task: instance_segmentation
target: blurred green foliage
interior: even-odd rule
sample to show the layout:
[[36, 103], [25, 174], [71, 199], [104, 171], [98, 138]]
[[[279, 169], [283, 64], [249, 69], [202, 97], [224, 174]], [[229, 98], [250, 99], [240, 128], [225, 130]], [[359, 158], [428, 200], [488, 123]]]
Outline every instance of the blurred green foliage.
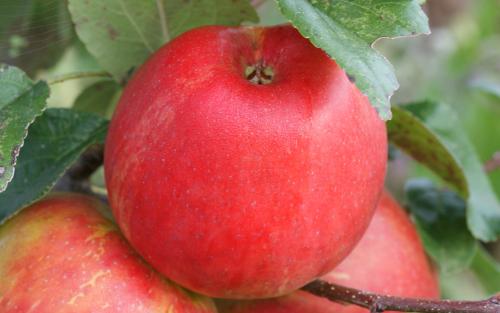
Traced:
[[[500, 151], [500, 98], [498, 92], [500, 88], [500, 0], [451, 1], [435, 0], [426, 2], [426, 7], [431, 21], [432, 35], [391, 41], [382, 39], [377, 45], [391, 61], [395, 68], [402, 88], [393, 96], [393, 104], [429, 99], [448, 103], [457, 111], [463, 127], [483, 163], [491, 159], [495, 152]], [[449, 275], [441, 274], [441, 281], [443, 296], [452, 298], [473, 299], [484, 297], [492, 292], [491, 286], [499, 277], [492, 274], [498, 266], [490, 263], [490, 268], [485, 268], [486, 261], [479, 268], [476, 261], [472, 269]], [[392, 163], [390, 167], [388, 181], [396, 194], [402, 195], [401, 187], [409, 177], [422, 176], [430, 177], [437, 181], [436, 177], [420, 165], [402, 156], [398, 161]], [[487, 173], [497, 195], [500, 196], [500, 168]], [[488, 246], [491, 251], [499, 251], [499, 243]], [[480, 250], [481, 255], [476, 256], [475, 260], [485, 260], [484, 251]], [[484, 271], [489, 271], [490, 275], [484, 275]]]
[[[392, 100], [397, 103], [429, 98], [448, 103], [457, 111], [468, 135], [483, 162], [490, 159], [496, 151], [500, 151], [500, 97], [493, 92], [500, 87], [500, 0], [457, 1], [441, 1], [461, 8], [450, 17], [446, 17], [447, 23], [442, 25], [431, 17], [440, 18], [430, 14], [432, 24], [439, 25], [432, 28], [433, 33], [429, 36], [422, 36], [412, 40], [406, 39], [380, 42], [379, 48], [384, 50], [395, 67], [401, 87]], [[488, 174], [496, 192], [500, 197], [500, 169]], [[433, 9], [441, 0], [428, 1], [428, 9]]]

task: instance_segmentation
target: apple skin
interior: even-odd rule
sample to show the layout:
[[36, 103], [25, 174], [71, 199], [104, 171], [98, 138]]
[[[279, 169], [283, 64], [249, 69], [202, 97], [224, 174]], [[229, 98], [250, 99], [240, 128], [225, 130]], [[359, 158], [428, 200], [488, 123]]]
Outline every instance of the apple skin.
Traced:
[[145, 312], [212, 313], [216, 312], [213, 302], [205, 297], [192, 294], [166, 281], [140, 259], [120, 234], [118, 228], [95, 211], [103, 207], [98, 201], [82, 195], [64, 194], [49, 197], [23, 210], [0, 227], [0, 313], [25, 313], [29, 312], [46, 313], [84, 313]]
[[[187, 32], [160, 49], [138, 70], [125, 89], [110, 125], [105, 152], [105, 175], [114, 216], [128, 241], [158, 271], [186, 288], [214, 297], [233, 298], [260, 298], [286, 294], [329, 271], [347, 255], [362, 236], [371, 218], [382, 189], [387, 157], [387, 141], [385, 125], [370, 104], [334, 61], [304, 38], [292, 26], [234, 28], [209, 26]], [[272, 68], [274, 75], [271, 83], [261, 85], [250, 82], [245, 75], [247, 67], [260, 65]]]
[[[329, 282], [376, 293], [403, 297], [426, 298], [439, 298], [439, 286], [437, 278], [427, 258], [415, 228], [405, 212], [391, 197], [388, 193], [384, 193], [366, 233], [350, 255], [335, 269], [321, 278]], [[368, 310], [354, 305], [341, 305], [303, 291], [297, 291], [288, 296], [265, 300], [243, 301], [218, 301], [219, 313], [368, 313]]]

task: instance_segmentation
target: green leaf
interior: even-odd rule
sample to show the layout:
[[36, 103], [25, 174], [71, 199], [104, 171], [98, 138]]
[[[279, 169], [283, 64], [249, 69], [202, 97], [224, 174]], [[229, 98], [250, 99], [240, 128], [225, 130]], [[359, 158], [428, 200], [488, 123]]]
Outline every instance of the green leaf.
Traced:
[[238, 25], [243, 21], [257, 21], [256, 12], [247, 0], [147, 0], [110, 0], [106, 1], [90, 0], [69, 0], [69, 7], [78, 35], [103, 68], [111, 73], [119, 81], [126, 77], [129, 72], [144, 62], [148, 56], [172, 38], [183, 32], [195, 27], [212, 24], [231, 25]]
[[382, 37], [394, 37], [412, 35], [419, 33], [429, 33], [428, 21], [418, 2], [413, 0], [400, 1], [388, 0], [353, 0], [349, 1], [327, 0], [277, 0], [282, 12], [301, 33], [305, 37], [310, 39], [312, 43], [326, 52], [342, 67], [360, 90], [368, 97], [383, 119], [390, 119], [391, 115], [389, 98], [399, 86], [391, 64], [379, 53], [372, 48], [375, 41]]
[[404, 109], [405, 107], [394, 106], [392, 109], [393, 117], [387, 124], [388, 137], [391, 142], [419, 162], [425, 165], [439, 176], [445, 181], [451, 184], [462, 196], [467, 197], [468, 193], [467, 181], [462, 169], [455, 158], [448, 149], [432, 131], [420, 120], [410, 112]]
[[445, 104], [426, 101], [403, 106], [416, 117], [438, 138], [441, 143], [449, 152], [463, 171], [467, 185], [466, 189], [457, 184], [455, 186], [462, 196], [467, 199], [467, 223], [469, 228], [475, 237], [483, 241], [494, 241], [500, 233], [500, 204], [496, 196], [471, 143], [470, 143], [456, 114], [450, 107]]
[[116, 103], [121, 92], [121, 86], [113, 81], [102, 81], [94, 84], [85, 89], [77, 98], [73, 106], [74, 109], [79, 111], [86, 112], [95, 113], [103, 117], [110, 118], [114, 110]]
[[186, 31], [194, 28], [206, 25], [218, 25], [237, 26], [245, 21], [258, 23], [259, 19], [255, 10], [248, 0], [191, 0], [187, 1], [183, 0], [163, 0], [165, 11], [168, 37], [174, 38]]
[[500, 264], [491, 256], [488, 253], [484, 248], [479, 248], [471, 264], [471, 268], [481, 282], [483, 286], [489, 294], [497, 293], [500, 289]]
[[34, 83], [20, 70], [14, 67], [4, 66], [0, 65], [0, 192], [4, 191], [14, 174], [17, 159], [20, 149], [24, 142], [29, 125], [34, 121], [36, 117], [42, 113], [46, 106], [46, 101], [49, 95], [49, 88], [45, 82]]
[[471, 87], [478, 90], [479, 91], [481, 91], [498, 99], [500, 99], [500, 83], [495, 82], [495, 81], [484, 79], [477, 79], [470, 84]]
[[21, 208], [26, 206], [42, 197], [49, 192], [57, 180], [88, 146], [97, 143], [103, 143], [106, 136], [108, 121], [93, 114], [80, 112], [68, 109], [48, 109], [35, 122], [30, 128], [25, 144], [21, 150], [14, 179], [5, 191], [0, 194], [0, 220], [11, 215]]
[[485, 291], [481, 283], [470, 269], [468, 269], [458, 273], [453, 273], [446, 275], [440, 275], [439, 278], [441, 297], [442, 299], [459, 300], [472, 300], [470, 301], [478, 300], [482, 300], [488, 297], [488, 295]]
[[465, 215], [465, 201], [454, 192], [443, 190], [438, 190], [430, 181], [423, 179], [415, 179], [407, 182], [405, 189], [408, 207], [414, 216], [416, 224], [425, 247], [430, 256], [439, 264], [441, 271], [445, 273], [456, 272], [466, 269], [469, 265], [476, 252], [476, 242], [474, 238], [467, 229]]

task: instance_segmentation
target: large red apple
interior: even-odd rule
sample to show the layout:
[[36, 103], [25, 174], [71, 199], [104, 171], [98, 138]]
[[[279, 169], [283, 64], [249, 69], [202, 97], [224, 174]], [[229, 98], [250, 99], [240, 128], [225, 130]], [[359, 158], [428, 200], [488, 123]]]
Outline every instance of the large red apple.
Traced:
[[163, 274], [187, 288], [212, 296], [239, 298], [269, 297], [285, 294], [328, 272], [348, 254], [364, 232], [371, 218], [382, 187], [387, 155], [385, 126], [369, 103], [338, 65], [290, 26], [234, 28], [212, 26], [196, 29], [182, 35], [156, 52], [138, 71], [126, 87], [110, 126], [105, 155], [105, 170], [111, 205], [115, 216], [126, 237], [145, 259]]
[[67, 194], [50, 197], [27, 208], [0, 227], [0, 313], [116, 313], [138, 312], [157, 313], [173, 312], [182, 313], [202, 313], [215, 312], [215, 308], [209, 299], [191, 294], [164, 280], [140, 259], [121, 236], [115, 226], [101, 216], [96, 210], [100, 205], [97, 201], [84, 196]]
[[[377, 293], [404, 297], [435, 298], [439, 297], [439, 291], [437, 279], [428, 261], [414, 226], [406, 214], [388, 194], [384, 194], [368, 229], [360, 242], [349, 256], [337, 267], [333, 271], [321, 278], [326, 281]], [[220, 302], [220, 313], [368, 313], [368, 310], [352, 305], [345, 306], [333, 303], [328, 300], [314, 296], [304, 291], [299, 291], [287, 296], [268, 300], [228, 302]]]

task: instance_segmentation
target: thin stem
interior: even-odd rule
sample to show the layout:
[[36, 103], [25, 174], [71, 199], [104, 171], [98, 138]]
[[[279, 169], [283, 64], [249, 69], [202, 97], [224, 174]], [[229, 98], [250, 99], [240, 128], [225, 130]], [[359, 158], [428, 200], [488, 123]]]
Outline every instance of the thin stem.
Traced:
[[91, 71], [87, 72], [81, 72], [66, 74], [56, 78], [49, 80], [47, 84], [52, 85], [64, 82], [70, 80], [85, 78], [110, 77], [109, 78], [112, 76], [107, 72], [103, 71]]
[[316, 280], [303, 287], [302, 289], [315, 295], [337, 302], [353, 304], [369, 309], [371, 313], [381, 313], [387, 311], [414, 312], [425, 313], [500, 313], [500, 294], [489, 299], [480, 301], [465, 301], [435, 300], [406, 298], [396, 297], [376, 294], [325, 282], [326, 281]]

